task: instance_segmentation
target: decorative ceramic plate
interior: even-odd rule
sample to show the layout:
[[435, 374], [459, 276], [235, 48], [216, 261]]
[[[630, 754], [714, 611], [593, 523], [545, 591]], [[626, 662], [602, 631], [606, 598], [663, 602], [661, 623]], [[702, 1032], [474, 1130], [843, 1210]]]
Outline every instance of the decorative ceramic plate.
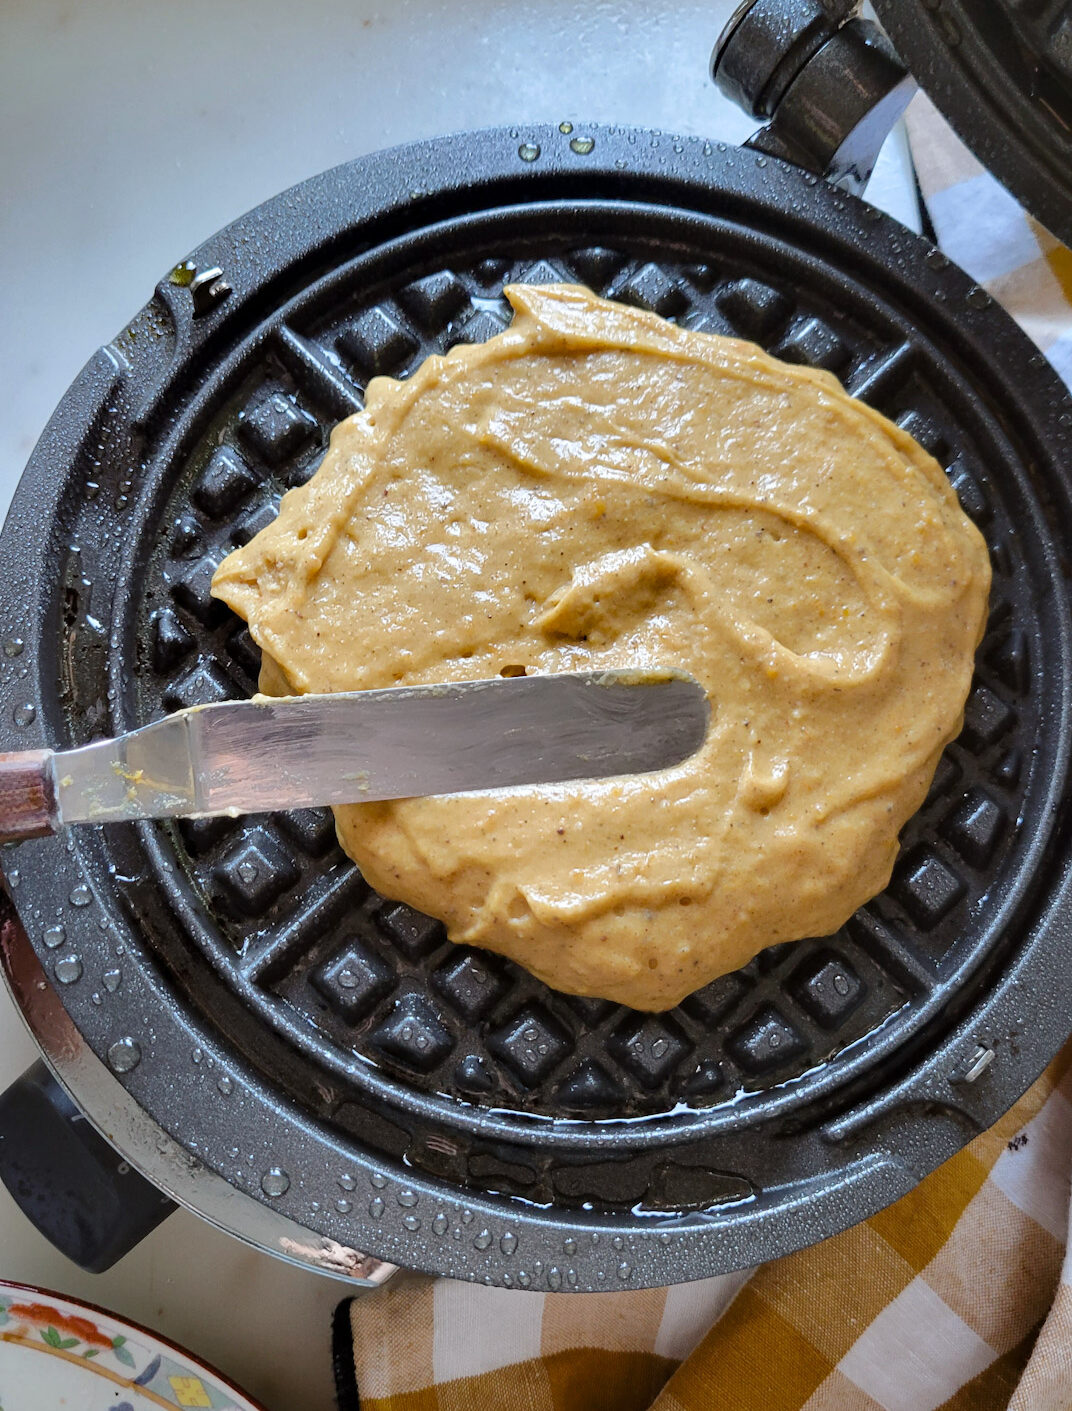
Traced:
[[153, 1333], [99, 1309], [41, 1290], [0, 1280], [0, 1411], [148, 1411], [152, 1408], [210, 1408], [214, 1411], [264, 1411], [257, 1404], [187, 1353]]

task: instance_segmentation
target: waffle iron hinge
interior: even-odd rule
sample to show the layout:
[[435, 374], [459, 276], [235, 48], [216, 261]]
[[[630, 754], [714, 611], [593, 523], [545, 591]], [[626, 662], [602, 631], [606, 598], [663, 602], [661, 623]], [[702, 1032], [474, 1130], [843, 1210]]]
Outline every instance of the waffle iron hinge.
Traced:
[[858, 17], [859, 0], [747, 0], [737, 9], [715, 46], [711, 62], [712, 77], [723, 93], [756, 118], [769, 120], [745, 145], [793, 163], [856, 195], [861, 194], [871, 175], [882, 145], [918, 87], [877, 25]]

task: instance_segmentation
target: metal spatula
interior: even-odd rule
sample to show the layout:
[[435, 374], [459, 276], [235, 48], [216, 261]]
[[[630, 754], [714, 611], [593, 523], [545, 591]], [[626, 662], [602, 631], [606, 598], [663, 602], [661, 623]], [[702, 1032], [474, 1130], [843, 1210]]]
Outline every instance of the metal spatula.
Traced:
[[131, 733], [64, 752], [42, 750], [0, 755], [0, 840], [39, 836], [68, 824], [251, 812], [498, 788], [639, 773], [672, 766], [696, 751], [706, 734], [709, 712], [705, 690], [692, 678], [679, 672], [632, 671], [531, 676], [331, 695], [229, 702], [184, 710]]

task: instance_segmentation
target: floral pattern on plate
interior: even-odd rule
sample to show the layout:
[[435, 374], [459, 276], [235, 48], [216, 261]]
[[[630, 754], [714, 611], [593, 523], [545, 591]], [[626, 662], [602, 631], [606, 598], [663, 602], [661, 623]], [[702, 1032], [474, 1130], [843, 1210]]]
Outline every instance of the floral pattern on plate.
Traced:
[[79, 1411], [147, 1411], [151, 1408], [207, 1408], [211, 1411], [260, 1411], [256, 1404], [202, 1363], [153, 1333], [130, 1324], [108, 1313], [54, 1294], [0, 1281], [0, 1411], [38, 1411], [43, 1406], [68, 1406]]

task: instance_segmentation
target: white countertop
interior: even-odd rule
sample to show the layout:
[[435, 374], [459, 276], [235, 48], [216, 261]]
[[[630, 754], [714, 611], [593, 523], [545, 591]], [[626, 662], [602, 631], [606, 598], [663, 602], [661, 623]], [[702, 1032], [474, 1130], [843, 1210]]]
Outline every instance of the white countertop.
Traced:
[[[708, 52], [736, 0], [380, 0], [186, 0], [181, 6], [162, 0], [36, 0], [0, 6], [0, 380], [6, 389], [0, 426], [0, 514], [52, 409], [93, 350], [114, 335], [149, 297], [159, 277], [214, 230], [257, 203], [306, 176], [377, 148], [446, 131], [524, 121], [612, 120], [738, 142], [755, 126], [719, 96], [707, 80]], [[346, 1287], [251, 1251], [183, 1211], [174, 1215], [116, 1268], [98, 1277], [80, 1272], [36, 1234], [0, 1186], [0, 1277], [42, 1285], [101, 1304], [158, 1329], [231, 1375], [273, 1411], [328, 1411], [331, 1406], [329, 1316]], [[902, 135], [893, 135], [871, 185], [871, 199], [918, 229], [918, 218]], [[12, 1081], [37, 1055], [5, 991], [0, 990], [0, 1087]]]

